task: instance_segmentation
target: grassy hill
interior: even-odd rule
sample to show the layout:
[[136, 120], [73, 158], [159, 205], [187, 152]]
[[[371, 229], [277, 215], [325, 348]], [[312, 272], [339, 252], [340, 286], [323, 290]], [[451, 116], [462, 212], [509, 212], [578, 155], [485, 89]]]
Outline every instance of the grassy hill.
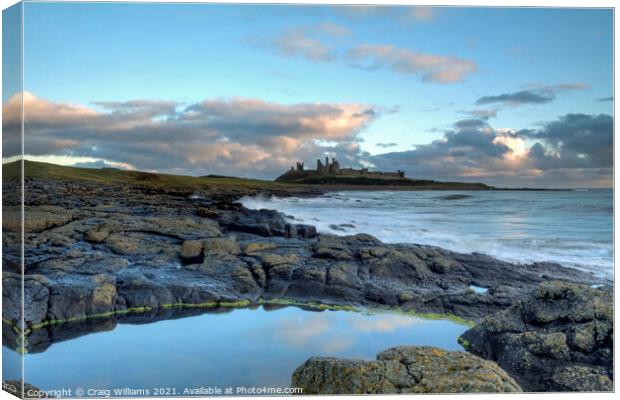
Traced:
[[[109, 184], [120, 184], [151, 188], [157, 190], [199, 191], [232, 193], [267, 191], [275, 194], [282, 193], [314, 193], [325, 190], [489, 190], [493, 187], [480, 183], [444, 182], [428, 180], [419, 180], [403, 178], [368, 178], [357, 176], [342, 176], [324, 175], [308, 172], [304, 174], [294, 174], [283, 179], [287, 174], [283, 175], [276, 181], [249, 179], [217, 175], [209, 175], [199, 177], [104, 168], [99, 169], [72, 167], [24, 160], [26, 178]], [[3, 164], [3, 179], [20, 178], [20, 161]]]
[[[174, 188], [185, 190], [201, 190], [236, 189], [285, 191], [304, 191], [303, 185], [281, 183], [272, 181], [219, 176], [208, 176], [198, 177], [137, 171], [130, 171], [111, 168], [84, 168], [64, 166], [48, 163], [28, 161], [24, 161], [26, 178], [56, 180], [78, 182], [86, 182], [108, 184], [119, 184], [166, 189]], [[20, 178], [20, 161], [3, 164], [3, 179]], [[317, 190], [308, 187], [307, 190]]]
[[339, 174], [341, 175], [325, 174], [318, 173], [315, 171], [289, 171], [276, 179], [277, 182], [313, 185], [334, 186], [366, 187], [390, 189], [417, 190], [489, 190], [494, 188], [482, 183], [445, 182], [430, 180], [422, 180], [406, 178], [399, 178], [391, 176], [370, 176]]

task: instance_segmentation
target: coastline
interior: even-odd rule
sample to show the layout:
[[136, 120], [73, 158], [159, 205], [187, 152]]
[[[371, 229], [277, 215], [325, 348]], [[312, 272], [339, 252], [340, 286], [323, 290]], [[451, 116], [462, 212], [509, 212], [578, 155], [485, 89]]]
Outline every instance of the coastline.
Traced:
[[[29, 176], [27, 168], [26, 239], [26, 332], [12, 330], [2, 337], [9, 342], [24, 335], [32, 345], [46, 342], [39, 333], [62, 325], [71, 331], [71, 324], [95, 319], [110, 320], [130, 315], [159, 315], [163, 318], [220, 307], [251, 307], [262, 304], [307, 306], [318, 309], [386, 309], [435, 316], [473, 324], [523, 301], [541, 285], [558, 280], [587, 286], [606, 283], [590, 274], [551, 263], [513, 264], [480, 254], [462, 254], [437, 247], [412, 244], [386, 244], [369, 235], [337, 236], [317, 233], [313, 226], [291, 223], [277, 210], [249, 210], [236, 201], [244, 195], [311, 196], [322, 192], [305, 188], [260, 188], [257, 184], [214, 186], [196, 182], [170, 185], [150, 176], [126, 184], [98, 179], [75, 181], [36, 173]], [[19, 221], [18, 199], [8, 197], [17, 204], [5, 208], [5, 270], [3, 274], [3, 328], [15, 327], [20, 313], [18, 289], [21, 280], [15, 266]], [[469, 286], [484, 287], [487, 292], [477, 293]], [[78, 329], [80, 335], [93, 331], [82, 327]], [[5, 191], [12, 181], [5, 176]]]

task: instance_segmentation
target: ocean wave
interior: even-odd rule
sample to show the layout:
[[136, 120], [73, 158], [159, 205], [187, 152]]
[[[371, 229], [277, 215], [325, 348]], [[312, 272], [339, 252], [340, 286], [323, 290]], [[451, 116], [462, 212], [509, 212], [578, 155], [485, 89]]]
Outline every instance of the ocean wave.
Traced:
[[[387, 243], [412, 243], [432, 245], [463, 253], [479, 252], [515, 263], [553, 262], [605, 275], [613, 275], [613, 203], [611, 193], [581, 192], [523, 192], [513, 191], [504, 193], [494, 192], [478, 192], [474, 195], [460, 192], [450, 192], [437, 196], [437, 192], [336, 192], [321, 196], [304, 198], [264, 196], [246, 197], [240, 200], [246, 207], [256, 209], [265, 208], [277, 210], [294, 217], [296, 222], [315, 225], [319, 232], [341, 235], [368, 233]], [[437, 197], [454, 199], [454, 201], [443, 201]]]

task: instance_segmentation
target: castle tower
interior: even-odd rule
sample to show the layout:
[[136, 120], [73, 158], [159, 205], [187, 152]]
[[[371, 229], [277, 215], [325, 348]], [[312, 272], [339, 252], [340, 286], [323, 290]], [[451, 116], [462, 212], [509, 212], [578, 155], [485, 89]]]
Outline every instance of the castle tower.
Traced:
[[332, 158], [332, 163], [331, 172], [335, 174], [339, 174], [340, 172], [340, 166], [338, 161], [334, 158]]

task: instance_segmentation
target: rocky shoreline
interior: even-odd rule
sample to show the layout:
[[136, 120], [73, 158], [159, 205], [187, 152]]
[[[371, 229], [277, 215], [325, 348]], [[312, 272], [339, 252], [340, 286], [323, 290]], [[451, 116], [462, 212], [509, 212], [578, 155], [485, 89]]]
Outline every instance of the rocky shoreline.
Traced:
[[[315, 227], [299, 224], [275, 210], [250, 210], [235, 202], [240, 196], [256, 194], [261, 191], [235, 188], [219, 191], [199, 191], [184, 189], [44, 179], [26, 179], [25, 262], [25, 330], [16, 329], [21, 315], [19, 261], [19, 199], [5, 198], [4, 212], [3, 297], [3, 340], [15, 344], [15, 335], [27, 334], [30, 351], [44, 349], [59, 323], [95, 317], [120, 318], [129, 314], [145, 312], [160, 315], [181, 315], [185, 312], [176, 310], [243, 306], [273, 302], [319, 304], [325, 307], [386, 307], [415, 312], [450, 315], [476, 323], [525, 299], [543, 283], [557, 280], [588, 285], [607, 283], [588, 273], [550, 263], [515, 265], [480, 254], [460, 254], [436, 247], [405, 244], [386, 244], [369, 235], [341, 236], [317, 234]], [[270, 191], [266, 194], [313, 194], [305, 190], [284, 192]], [[471, 285], [488, 289], [483, 294], [472, 290]]]

